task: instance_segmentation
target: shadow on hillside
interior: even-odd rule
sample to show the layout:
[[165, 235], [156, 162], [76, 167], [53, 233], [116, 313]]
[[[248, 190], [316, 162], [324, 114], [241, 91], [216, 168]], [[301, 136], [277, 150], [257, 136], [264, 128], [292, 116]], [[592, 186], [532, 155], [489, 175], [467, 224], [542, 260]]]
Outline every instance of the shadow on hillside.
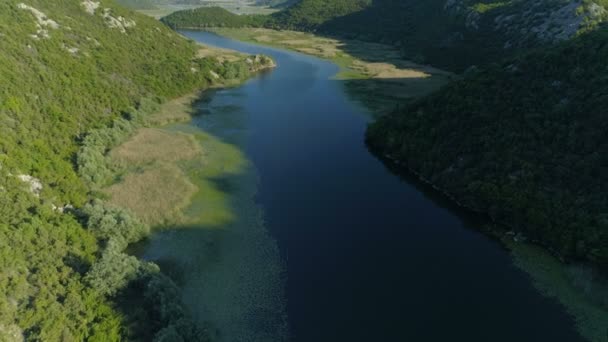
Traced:
[[368, 79], [358, 79], [342, 80], [338, 81], [351, 100], [365, 107], [370, 113], [373, 119], [391, 112], [399, 108], [403, 108], [416, 99], [434, 92], [447, 84], [448, 78], [441, 75], [435, 75], [431, 74], [426, 77], [396, 78]]
[[[369, 51], [359, 49], [357, 43], [352, 44], [353, 40], [377, 43], [392, 46], [399, 55], [398, 58], [431, 65], [455, 72], [462, 72], [472, 65], [481, 65], [507, 57], [517, 53], [518, 49], [504, 50], [505, 43], [511, 39], [494, 30], [496, 14], [505, 16], [526, 11], [524, 2], [504, 2], [497, 0], [486, 2], [497, 3], [496, 7], [485, 9], [483, 13], [477, 16], [475, 25], [470, 24], [465, 8], [448, 10], [444, 0], [413, 1], [393, 0], [374, 0], [373, 5], [363, 10], [330, 20], [319, 27], [316, 33], [345, 41], [344, 51], [362, 60], [373, 62], [375, 57], [370, 58]], [[526, 47], [535, 47], [539, 42], [531, 40], [525, 43]]]

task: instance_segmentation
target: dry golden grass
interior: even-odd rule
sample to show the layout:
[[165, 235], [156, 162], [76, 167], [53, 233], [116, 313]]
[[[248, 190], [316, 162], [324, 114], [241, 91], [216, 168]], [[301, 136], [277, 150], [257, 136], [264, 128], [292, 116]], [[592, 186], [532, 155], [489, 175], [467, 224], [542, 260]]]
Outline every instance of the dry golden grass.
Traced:
[[245, 55], [241, 53], [233, 50], [232, 50], [201, 45], [199, 45], [199, 49], [197, 52], [197, 57], [200, 58], [210, 57], [214, 57], [220, 62], [226, 62], [224, 61], [232, 62], [240, 60]]
[[112, 160], [120, 165], [144, 165], [152, 163], [173, 163], [184, 160], [190, 160], [202, 155], [202, 147], [197, 142], [194, 137], [183, 133], [165, 131], [160, 129], [150, 128], [139, 129], [137, 134], [121, 145], [111, 151], [110, 156]]
[[[153, 226], [182, 223], [183, 219], [182, 211], [188, 206], [192, 198], [198, 189], [189, 179], [188, 175], [178, 165], [198, 160], [202, 162], [204, 155], [202, 147], [193, 135], [154, 128], [142, 128], [128, 140], [111, 151], [109, 155], [114, 165], [125, 173], [121, 181], [112, 185], [104, 190], [112, 204], [132, 210], [145, 222]], [[165, 123], [172, 121], [182, 121], [190, 118], [191, 103], [196, 99], [196, 95], [190, 95], [164, 104], [158, 113], [154, 114], [152, 122]]]
[[199, 93], [194, 93], [170, 101], [162, 105], [161, 109], [147, 118], [150, 124], [158, 126], [174, 122], [188, 121], [191, 117], [193, 113], [192, 103], [199, 97]]
[[350, 40], [339, 40], [331, 38], [316, 36], [312, 34], [292, 31], [278, 31], [266, 29], [222, 29], [213, 29], [220, 34], [237, 39], [271, 45], [289, 49], [331, 60], [343, 68], [336, 78], [345, 82], [354, 98], [370, 108], [373, 113], [380, 115], [391, 110], [405, 99], [426, 95], [444, 85], [453, 76], [449, 73], [426, 65], [421, 65], [410, 61], [404, 60], [400, 51], [394, 47], [382, 44]]
[[168, 164], [160, 164], [141, 173], [133, 173], [126, 175], [122, 181], [109, 187], [105, 191], [109, 196], [112, 204], [132, 210], [143, 222], [155, 226], [165, 223], [179, 223], [182, 219], [181, 211], [187, 207], [192, 197], [197, 191], [197, 187], [189, 180], [187, 175], [177, 166]]

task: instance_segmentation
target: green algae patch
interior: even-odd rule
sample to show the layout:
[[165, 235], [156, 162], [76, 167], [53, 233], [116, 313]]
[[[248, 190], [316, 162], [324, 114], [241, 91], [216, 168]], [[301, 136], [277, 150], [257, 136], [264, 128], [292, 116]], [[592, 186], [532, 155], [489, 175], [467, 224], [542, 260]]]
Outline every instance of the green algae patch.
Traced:
[[608, 282], [587, 265], [566, 265], [540, 247], [526, 243], [516, 243], [507, 239], [503, 239], [510, 249], [516, 266], [529, 274], [534, 285], [540, 292], [549, 297], [554, 298], [562, 304], [575, 321], [577, 329], [583, 337], [592, 342], [608, 342]]
[[[249, 163], [242, 151], [235, 146], [225, 142], [210, 134], [202, 131], [193, 134], [200, 145], [204, 147], [202, 159], [189, 162], [184, 166], [187, 173], [198, 189], [189, 206], [185, 211], [186, 223], [195, 224], [210, 228], [216, 228], [221, 227], [235, 220], [235, 215], [230, 205], [231, 188], [228, 184], [227, 179], [237, 177], [245, 172]], [[184, 125], [171, 127], [183, 131], [189, 129]]]

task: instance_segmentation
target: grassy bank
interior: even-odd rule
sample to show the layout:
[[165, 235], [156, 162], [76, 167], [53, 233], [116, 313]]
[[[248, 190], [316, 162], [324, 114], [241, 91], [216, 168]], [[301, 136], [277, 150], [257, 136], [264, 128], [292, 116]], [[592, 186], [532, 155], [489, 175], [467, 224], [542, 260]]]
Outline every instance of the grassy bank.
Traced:
[[336, 79], [345, 82], [348, 91], [352, 94], [354, 99], [369, 107], [372, 112], [382, 114], [394, 109], [398, 104], [410, 99], [426, 95], [440, 88], [453, 78], [453, 74], [431, 67], [404, 60], [399, 50], [388, 45], [352, 40], [341, 40], [317, 36], [313, 34], [293, 31], [281, 31], [258, 28], [214, 28], [209, 30], [218, 34], [234, 39], [252, 43], [287, 49], [329, 60], [341, 67], [341, 71], [336, 75]]
[[[168, 119], [172, 124], [157, 128], [142, 127], [136, 131], [134, 135], [109, 153], [110, 161], [117, 172], [118, 181], [103, 189], [112, 204], [129, 209], [149, 225], [158, 227], [163, 226], [187, 225], [195, 222], [219, 225], [230, 220], [232, 215], [226, 204], [226, 200], [213, 184], [213, 177], [218, 176], [225, 172], [237, 172], [244, 159], [238, 150], [210, 135], [200, 132], [190, 132], [185, 125], [175, 122], [184, 122], [190, 119], [193, 111], [192, 95], [169, 102], [162, 106], [154, 118], [158, 123]], [[195, 210], [190, 207], [195, 198], [197, 203], [205, 203]]]
[[[232, 103], [208, 109], [219, 113], [216, 118], [209, 118], [205, 109], [205, 118], [213, 122], [203, 129], [198, 118], [191, 117], [201, 107], [209, 108], [205, 103], [217, 90], [210, 90], [203, 94], [194, 94], [165, 103], [150, 118], [156, 127], [141, 127], [126, 140], [108, 153], [109, 161], [120, 170], [118, 180], [103, 190], [109, 197], [110, 202], [129, 208], [157, 229], [139, 252], [145, 251], [145, 260], [152, 260], [179, 285], [179, 292], [195, 321], [203, 327], [211, 340], [235, 340], [286, 341], [287, 331], [284, 313], [282, 263], [276, 242], [267, 233], [259, 208], [254, 201], [257, 181], [255, 170], [243, 152], [244, 131], [235, 132], [235, 124], [246, 120], [245, 114], [236, 110]], [[235, 54], [226, 55], [224, 50], [206, 48], [202, 53], [226, 60], [235, 58]], [[218, 89], [240, 84], [244, 79], [234, 79], [215, 84]], [[273, 330], [263, 329], [269, 324], [273, 324]], [[197, 123], [187, 122], [192, 119]]]
[[[123, 142], [107, 153], [107, 164], [113, 175], [113, 181], [106, 182], [100, 191], [108, 198], [110, 203], [133, 212], [145, 223], [151, 226], [182, 225], [203, 220], [214, 221], [224, 220], [229, 216], [219, 204], [212, 210], [203, 210], [204, 218], [184, 214], [185, 209], [189, 207], [193, 198], [203, 196], [217, 199], [210, 179], [219, 174], [218, 167], [225, 173], [227, 168], [239, 168], [236, 164], [216, 163], [220, 155], [226, 158], [238, 152], [209, 135], [199, 132], [194, 133], [175, 130], [176, 125], [164, 126], [168, 124], [188, 121], [195, 114], [194, 103], [204, 95], [200, 93], [194, 93], [164, 103], [152, 114]], [[211, 88], [235, 86], [246, 80], [251, 74], [275, 65], [268, 59], [251, 57], [232, 51], [201, 46], [198, 53], [200, 57], [214, 58], [220, 63], [242, 65], [247, 68], [234, 74], [227, 69], [222, 76], [215, 74], [219, 79]], [[245, 62], [249, 59], [257, 61], [253, 63]], [[201, 177], [200, 172], [205, 173], [205, 177]], [[201, 179], [209, 179], [208, 183]]]

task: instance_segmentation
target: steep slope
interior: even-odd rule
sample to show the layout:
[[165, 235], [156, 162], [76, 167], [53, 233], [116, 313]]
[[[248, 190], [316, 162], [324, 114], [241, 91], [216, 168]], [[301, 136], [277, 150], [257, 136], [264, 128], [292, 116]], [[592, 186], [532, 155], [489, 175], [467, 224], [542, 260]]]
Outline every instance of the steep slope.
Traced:
[[179, 11], [166, 16], [162, 20], [173, 28], [217, 27], [267, 27], [308, 31], [313, 31], [326, 22], [338, 17], [343, 16], [362, 10], [371, 4], [371, 0], [334, 0], [330, 1], [316, 0], [303, 0], [292, 5], [281, 11], [268, 16], [258, 15], [237, 15], [217, 7], [203, 7], [196, 9]]
[[538, 51], [491, 66], [486, 70], [472, 73], [442, 90], [372, 124], [368, 132], [368, 142], [378, 154], [395, 160], [446, 192], [464, 206], [489, 214], [495, 219], [530, 237], [569, 259], [588, 260], [604, 267], [608, 266], [608, 171], [608, 124], [604, 111], [608, 104], [608, 71], [604, 63], [608, 57], [608, 30], [602, 29], [561, 44], [555, 48]]
[[164, 98], [170, 98], [205, 87], [238, 69], [227, 62], [223, 64], [214, 58], [197, 58], [198, 47], [152, 19], [121, 8], [111, 1], [37, 0], [8, 0], [0, 2], [0, 113], [0, 293], [0, 341], [104, 341], [165, 339], [204, 340], [206, 335], [192, 324], [181, 305], [178, 288], [153, 265], [123, 253], [123, 248], [147, 235], [148, 228], [126, 211], [109, 207], [96, 199], [94, 176], [102, 171], [104, 153], [142, 123]]
[[329, 1], [321, 0], [303, 0], [296, 3], [285, 10], [272, 15], [272, 21], [271, 25], [276, 25], [281, 28], [300, 30], [306, 31], [315, 30], [321, 25], [336, 18], [348, 15], [362, 10], [371, 5], [372, 0], [333, 0]]
[[312, 0], [302, 0], [296, 5], [275, 15], [272, 23], [275, 27], [314, 31], [370, 41], [380, 41], [401, 47], [405, 57], [458, 71], [475, 64], [482, 64], [515, 52], [542, 44], [549, 44], [572, 37], [579, 32], [592, 28], [605, 19], [608, 14], [600, 1], [544, 0], [527, 1], [521, 0], [506, 1], [492, 0], [432, 0], [426, 1], [404, 0], [385, 0], [363, 1], [345, 11], [341, 2], [336, 0], [320, 2]]
[[[355, 1], [335, 0], [301, 0], [288, 8], [267, 17], [229, 19], [222, 15], [221, 26], [235, 27], [252, 26], [315, 32], [362, 40], [387, 43], [400, 47], [405, 58], [461, 72], [472, 65], [479, 65], [538, 46], [547, 46], [593, 29], [608, 17], [605, 0], [514, 0], [510, 1], [490, 0], [359, 0]], [[166, 19], [175, 27], [208, 27], [217, 24], [219, 20], [209, 20], [213, 17], [207, 8], [180, 17], [176, 15]]]
[[161, 19], [162, 22], [175, 29], [182, 28], [194, 28], [217, 27], [230, 27], [237, 28], [255, 26], [263, 26], [268, 19], [268, 17], [257, 15], [238, 15], [220, 7], [202, 7], [196, 9], [177, 11]]

